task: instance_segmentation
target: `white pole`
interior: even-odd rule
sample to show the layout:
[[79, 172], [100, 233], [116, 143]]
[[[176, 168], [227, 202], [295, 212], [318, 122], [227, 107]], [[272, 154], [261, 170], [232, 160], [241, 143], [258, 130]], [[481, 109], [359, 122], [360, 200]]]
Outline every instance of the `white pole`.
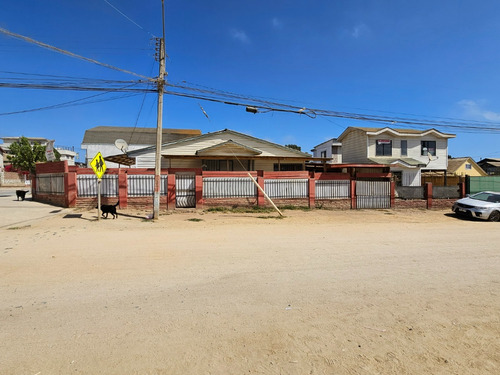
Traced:
[[100, 217], [101, 201], [101, 178], [98, 178], [98, 198], [97, 215], [97, 220], [100, 221]]
[[247, 172], [248, 175], [256, 186], [262, 192], [265, 197], [271, 204], [274, 208], [279, 214], [279, 215], [283, 217], [284, 216], [278, 208], [265, 192], [262, 188], [249, 172]]

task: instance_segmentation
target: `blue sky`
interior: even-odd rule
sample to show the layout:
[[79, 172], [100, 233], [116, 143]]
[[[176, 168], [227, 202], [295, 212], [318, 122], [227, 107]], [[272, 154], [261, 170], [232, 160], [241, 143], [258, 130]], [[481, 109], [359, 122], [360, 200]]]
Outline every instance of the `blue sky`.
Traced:
[[[168, 81], [174, 83], [188, 83], [299, 106], [349, 112], [404, 116], [411, 114], [440, 121], [444, 118], [489, 122], [500, 128], [500, 80], [499, 68], [500, 4], [497, 0], [388, 1], [319, 1], [285, 0], [247, 2], [222, 0], [202, 1], [166, 0], [166, 41]], [[161, 0], [109, 0], [66, 1], [13, 0], [0, 2], [0, 27], [93, 59], [147, 76], [156, 76], [158, 72], [151, 35], [161, 36]], [[8, 115], [4, 114], [69, 102], [98, 94], [90, 92], [0, 88], [0, 136], [27, 136], [53, 138], [58, 145], [79, 147], [86, 129], [99, 125], [156, 127], [156, 94], [125, 96], [116, 93], [97, 96], [98, 103]], [[204, 133], [228, 128], [281, 144], [297, 143], [305, 151], [329, 138], [337, 137], [348, 126], [380, 127], [375, 123], [273, 112], [252, 114], [239, 107], [165, 95], [163, 124], [164, 128], [196, 128]], [[43, 74], [98, 79], [129, 80], [135, 77], [63, 55], [0, 34], [0, 83], [13, 72], [35, 74], [25, 77], [41, 79]], [[442, 131], [458, 135], [448, 143], [451, 156], [472, 156], [476, 161], [485, 157], [500, 157], [500, 133], [467, 132], [437, 127]]]

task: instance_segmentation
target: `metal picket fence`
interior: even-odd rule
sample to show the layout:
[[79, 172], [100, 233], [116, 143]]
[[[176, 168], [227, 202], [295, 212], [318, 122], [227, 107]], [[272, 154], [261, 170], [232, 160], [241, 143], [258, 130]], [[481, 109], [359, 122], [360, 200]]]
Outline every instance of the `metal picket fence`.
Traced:
[[[132, 197], [147, 196], [154, 196], [154, 175], [127, 175], [127, 192], [128, 196]], [[160, 195], [167, 195], [167, 175], [161, 175]]]
[[346, 199], [350, 198], [350, 180], [317, 180], [315, 186], [315, 195], [316, 199]]
[[264, 190], [270, 198], [286, 199], [299, 198], [308, 198], [308, 179], [269, 179], [264, 181]]
[[64, 186], [64, 174], [45, 174], [36, 176], [36, 194], [51, 194], [62, 195], [65, 193]]
[[[97, 197], [97, 177], [94, 175], [77, 175], [77, 195], [80, 197]], [[114, 197], [118, 196], [118, 175], [103, 175], [101, 183], [101, 196], [110, 197]]]
[[253, 182], [249, 177], [230, 177], [226, 178], [212, 177], [207, 177], [203, 179], [203, 198], [228, 198], [251, 197], [257, 197], [257, 188]]

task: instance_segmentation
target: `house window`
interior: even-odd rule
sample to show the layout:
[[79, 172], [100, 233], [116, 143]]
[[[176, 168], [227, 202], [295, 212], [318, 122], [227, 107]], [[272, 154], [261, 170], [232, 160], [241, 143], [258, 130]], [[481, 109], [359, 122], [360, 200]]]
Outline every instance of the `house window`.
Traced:
[[435, 156], [436, 156], [436, 141], [421, 141], [421, 155], [424, 156], [430, 155]]
[[405, 156], [409, 155], [407, 153], [407, 140], [401, 140], [401, 156]]
[[392, 156], [392, 140], [383, 140], [381, 139], [376, 141], [376, 156]]
[[321, 157], [322, 158], [326, 158], [327, 157], [326, 154], [326, 149], [325, 151], [321, 151], [320, 155], [321, 154], [320, 158]]
[[212, 171], [233, 171], [233, 160], [203, 160], [202, 162], [202, 166], [203, 170]]
[[281, 164], [275, 163], [274, 166], [274, 171], [302, 171], [303, 169], [303, 165], [298, 163], [279, 163]]
[[472, 165], [468, 163], [466, 164], [465, 165], [465, 169], [467, 170], [471, 170], [472, 169]]

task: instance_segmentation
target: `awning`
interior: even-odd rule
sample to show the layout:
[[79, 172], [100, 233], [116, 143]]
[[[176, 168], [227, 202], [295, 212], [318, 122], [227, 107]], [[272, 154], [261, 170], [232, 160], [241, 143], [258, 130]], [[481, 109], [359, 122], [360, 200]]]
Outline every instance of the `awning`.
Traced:
[[104, 157], [104, 160], [107, 161], [123, 165], [131, 166], [135, 164], [135, 158], [129, 156], [125, 154], [119, 154], [117, 155], [113, 155]]

